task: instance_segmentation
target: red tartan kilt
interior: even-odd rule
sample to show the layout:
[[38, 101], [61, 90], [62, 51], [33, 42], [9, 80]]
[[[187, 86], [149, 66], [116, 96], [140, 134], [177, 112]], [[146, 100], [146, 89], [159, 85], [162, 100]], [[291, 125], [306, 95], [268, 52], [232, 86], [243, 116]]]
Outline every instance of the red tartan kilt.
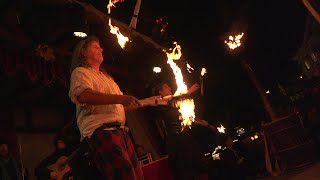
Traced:
[[139, 180], [143, 179], [143, 174], [135, 152], [133, 144], [128, 134], [124, 130], [120, 129], [118, 130], [103, 130], [96, 133], [92, 136], [93, 144], [94, 142], [95, 149], [93, 153], [93, 160], [95, 164], [100, 170], [106, 178], [105, 179], [130, 180]]

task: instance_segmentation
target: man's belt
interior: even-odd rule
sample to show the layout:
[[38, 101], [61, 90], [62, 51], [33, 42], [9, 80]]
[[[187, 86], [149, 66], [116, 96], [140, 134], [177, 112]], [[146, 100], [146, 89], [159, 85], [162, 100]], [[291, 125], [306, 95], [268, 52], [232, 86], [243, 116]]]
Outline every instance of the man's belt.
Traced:
[[106, 123], [96, 129], [95, 130], [93, 133], [93, 135], [105, 129], [111, 128], [116, 129], [121, 129], [121, 123], [119, 122], [113, 122], [109, 123]]

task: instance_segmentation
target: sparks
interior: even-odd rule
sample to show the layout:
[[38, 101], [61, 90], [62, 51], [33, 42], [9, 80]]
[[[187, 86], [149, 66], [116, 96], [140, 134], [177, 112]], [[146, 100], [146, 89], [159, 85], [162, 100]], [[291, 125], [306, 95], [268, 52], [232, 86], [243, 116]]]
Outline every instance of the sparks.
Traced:
[[213, 160], [220, 160], [220, 155], [219, 151], [227, 149], [225, 148], [227, 147], [223, 147], [219, 145], [218, 145], [212, 153], [211, 155], [212, 155]]
[[217, 130], [221, 133], [225, 133], [225, 127], [221, 125], [220, 127], [217, 127]]
[[189, 63], [186, 64], [187, 68], [187, 70], [190, 74], [194, 69]]

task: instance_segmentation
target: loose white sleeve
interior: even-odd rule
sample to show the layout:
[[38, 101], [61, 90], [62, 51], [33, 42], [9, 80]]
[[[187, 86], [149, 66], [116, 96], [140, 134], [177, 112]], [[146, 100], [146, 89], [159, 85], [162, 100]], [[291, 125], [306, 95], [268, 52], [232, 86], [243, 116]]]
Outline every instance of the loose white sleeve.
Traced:
[[70, 81], [70, 85], [69, 96], [72, 102], [79, 105], [83, 105], [85, 104], [81, 104], [78, 100], [78, 97], [84, 90], [89, 89], [93, 89], [93, 84], [92, 79], [90, 76], [90, 72], [88, 72], [85, 68], [81, 67], [79, 67], [74, 69], [71, 75]]

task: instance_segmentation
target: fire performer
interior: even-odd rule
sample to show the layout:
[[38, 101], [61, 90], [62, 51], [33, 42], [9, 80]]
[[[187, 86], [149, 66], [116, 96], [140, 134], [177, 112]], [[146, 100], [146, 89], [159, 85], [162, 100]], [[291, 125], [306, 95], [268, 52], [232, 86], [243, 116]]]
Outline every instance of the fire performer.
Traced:
[[102, 50], [98, 39], [93, 36], [79, 42], [73, 53], [71, 69], [70, 89], [69, 94], [71, 101], [76, 104], [77, 112], [76, 111], [77, 122], [82, 138], [86, 138], [91, 140], [94, 148], [93, 153], [93, 161], [104, 177], [103, 179], [135, 179], [133, 180], [143, 179], [143, 174], [135, 153], [134, 147], [126, 128], [125, 123], [126, 119], [125, 114], [125, 110], [134, 109], [141, 107], [141, 103], [135, 97], [128, 95], [124, 95], [121, 91], [119, 87], [110, 75], [102, 68], [101, 64], [103, 61]]
[[[179, 113], [177, 108], [170, 106], [157, 106], [155, 112], [155, 117], [160, 119], [164, 122], [165, 128], [164, 130], [166, 134], [166, 150], [169, 157], [169, 165], [176, 180], [188, 180], [195, 179], [197, 175], [200, 164], [201, 155], [199, 146], [194, 137], [192, 136], [188, 127], [182, 128], [181, 122], [182, 122], [179, 118]], [[160, 96], [164, 97], [172, 95], [171, 89], [169, 85], [165, 83], [160, 83], [154, 88], [153, 93]], [[188, 94], [191, 94], [199, 89], [199, 84], [195, 84], [188, 90]]]

